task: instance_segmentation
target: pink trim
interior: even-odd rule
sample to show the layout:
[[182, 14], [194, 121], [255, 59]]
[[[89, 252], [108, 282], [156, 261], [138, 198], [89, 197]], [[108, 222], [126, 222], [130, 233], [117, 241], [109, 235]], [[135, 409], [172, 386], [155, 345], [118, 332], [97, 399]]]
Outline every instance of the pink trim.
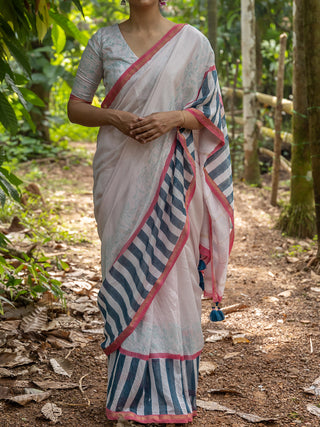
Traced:
[[193, 355], [181, 355], [177, 354], [161, 353], [151, 353], [147, 355], [142, 354], [129, 351], [120, 347], [119, 352], [127, 356], [136, 358], [147, 361], [147, 360], [152, 359], [171, 359], [183, 361], [186, 360], [193, 360], [200, 356], [202, 351], [202, 350]]
[[123, 417], [125, 420], [129, 420], [145, 424], [154, 423], [175, 423], [175, 424], [192, 422], [193, 418], [197, 416], [196, 410], [189, 414], [183, 415], [150, 415], [140, 416], [132, 412], [117, 412], [111, 411], [106, 407], [106, 415], [109, 420], [117, 420]]
[[205, 73], [203, 78], [202, 83], [198, 91], [197, 96], [193, 101], [188, 103], [187, 105], [191, 105], [196, 101], [198, 100], [199, 96], [201, 91], [202, 85], [205, 79], [209, 73], [209, 72], [214, 71], [216, 70], [216, 66], [214, 65], [210, 67]]
[[189, 108], [185, 111], [188, 111], [195, 116], [197, 120], [213, 134], [220, 140], [220, 144], [218, 144], [215, 148], [208, 156], [209, 157], [215, 153], [217, 151], [225, 144], [223, 132], [211, 122], [211, 120], [206, 117], [203, 112], [200, 111], [194, 108]]
[[[233, 210], [226, 198], [217, 185], [210, 177], [207, 171], [205, 170], [204, 169], [205, 177], [206, 181], [209, 186], [211, 190], [219, 200], [222, 205], [227, 212], [229, 216], [233, 226], [234, 227], [234, 221]], [[229, 253], [230, 253], [232, 248], [233, 242], [233, 240], [230, 241], [229, 249]], [[233, 234], [231, 231], [231, 236], [232, 238]], [[231, 230], [233, 231], [234, 228]]]
[[[185, 138], [180, 134], [178, 134], [179, 139], [187, 153], [188, 158], [190, 159], [194, 175], [186, 194], [186, 222], [179, 239], [167, 264], [162, 274], [155, 283], [130, 323], [127, 327], [104, 351], [107, 356], [120, 347], [122, 343], [134, 330], [143, 318], [154, 298], [164, 283], [168, 275], [180, 254], [190, 234], [190, 221], [188, 211], [189, 206], [195, 191], [195, 166], [194, 161], [186, 146]], [[141, 228], [152, 210], [150, 207], [139, 227], [141, 230]], [[155, 197], [153, 203], [155, 203], [158, 198], [161, 186], [160, 183]], [[132, 236], [130, 239], [130, 243], [140, 230], [139, 229]], [[166, 164], [167, 168], [169, 165], [169, 160], [170, 156], [169, 154]], [[165, 170], [160, 178], [163, 180], [165, 175]], [[129, 242], [126, 243], [125, 248], [129, 246]], [[121, 254], [125, 251], [122, 249]], [[172, 148], [170, 154], [172, 155]]]
[[71, 94], [69, 98], [71, 100], [75, 100], [83, 102], [91, 105], [92, 101], [87, 101], [80, 98], [72, 94]]
[[200, 256], [207, 265], [210, 262], [211, 258], [211, 251], [202, 245], [199, 245]]
[[124, 86], [131, 78], [138, 71], [167, 43], [176, 35], [180, 32], [180, 30], [187, 24], [177, 24], [169, 30], [160, 40], [136, 61], [123, 73], [106, 96], [101, 105], [102, 108], [109, 108], [113, 102], [116, 97]]

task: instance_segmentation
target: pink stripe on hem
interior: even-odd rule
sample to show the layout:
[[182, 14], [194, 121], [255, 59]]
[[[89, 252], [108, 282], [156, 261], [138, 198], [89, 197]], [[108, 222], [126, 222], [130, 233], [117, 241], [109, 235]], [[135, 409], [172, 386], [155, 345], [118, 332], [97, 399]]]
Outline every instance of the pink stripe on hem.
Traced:
[[134, 421], [144, 424], [155, 423], [175, 423], [175, 424], [192, 422], [193, 418], [197, 416], [197, 411], [193, 411], [192, 413], [184, 415], [169, 415], [165, 414], [161, 415], [143, 415], [145, 416], [138, 415], [132, 412], [118, 412], [112, 411], [106, 408], [106, 415], [109, 420], [117, 420], [123, 417], [125, 420]]
[[101, 105], [102, 108], [109, 108], [116, 97], [121, 90], [134, 74], [140, 70], [154, 55], [182, 29], [186, 24], [177, 24], [169, 30], [159, 41], [144, 54], [139, 58], [123, 73], [114, 85], [106, 96]]
[[185, 360], [193, 360], [200, 356], [202, 352], [202, 350], [193, 355], [183, 355], [164, 353], [151, 353], [148, 355], [146, 355], [129, 351], [120, 347], [119, 352], [127, 356], [137, 358], [146, 361], [152, 359], [158, 359], [162, 358], [169, 359], [184, 361]]

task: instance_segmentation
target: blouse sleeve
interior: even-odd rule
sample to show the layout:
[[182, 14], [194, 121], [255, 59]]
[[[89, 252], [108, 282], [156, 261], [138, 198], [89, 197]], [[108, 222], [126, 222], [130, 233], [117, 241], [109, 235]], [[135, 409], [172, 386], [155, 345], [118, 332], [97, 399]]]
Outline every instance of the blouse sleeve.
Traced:
[[103, 76], [103, 65], [101, 47], [99, 33], [97, 31], [89, 41], [82, 55], [73, 86], [71, 96], [82, 100], [91, 103], [98, 86]]

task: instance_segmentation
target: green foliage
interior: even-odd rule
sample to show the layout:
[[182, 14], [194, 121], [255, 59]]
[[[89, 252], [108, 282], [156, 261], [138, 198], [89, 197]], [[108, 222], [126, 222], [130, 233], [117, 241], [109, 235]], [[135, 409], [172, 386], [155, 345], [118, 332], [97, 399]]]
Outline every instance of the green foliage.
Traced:
[[[22, 252], [21, 256], [13, 256], [8, 260], [0, 255], [0, 277], [1, 283], [0, 292], [0, 313], [3, 314], [3, 308], [1, 300], [6, 302], [18, 300], [22, 296], [27, 299], [35, 300], [44, 293], [49, 292], [55, 297], [64, 303], [64, 299], [63, 292], [60, 287], [61, 283], [57, 280], [51, 277], [50, 271], [53, 267], [52, 262], [47, 257], [43, 256], [36, 258], [28, 255]], [[60, 268], [67, 263], [59, 264]], [[8, 254], [10, 253], [8, 248]]]
[[[19, 203], [20, 199], [20, 195], [19, 186], [23, 183], [17, 176], [12, 173], [6, 168], [3, 165], [5, 158], [3, 153], [3, 149], [4, 148], [0, 147], [0, 202], [3, 209], [7, 197], [11, 198]], [[1, 242], [1, 235], [4, 239], [4, 236], [0, 234], [0, 244]]]
[[[21, 89], [17, 90], [19, 83], [19, 75], [16, 70], [19, 69], [30, 79], [32, 73], [32, 69], [28, 53], [33, 41], [37, 36], [42, 41], [46, 35], [51, 24], [50, 19], [55, 21], [53, 28], [53, 42], [56, 52], [59, 53], [63, 50], [66, 37], [64, 33], [76, 39], [81, 43], [86, 44], [87, 39], [77, 28], [73, 23], [60, 13], [60, 8], [65, 0], [30, 0], [27, 2], [16, 0], [12, 1], [0, 0], [0, 122], [12, 135], [16, 134], [18, 129], [18, 121], [15, 113], [15, 109], [12, 104], [16, 98], [11, 96], [13, 94], [17, 95], [22, 105], [20, 109], [24, 117], [29, 123], [30, 127], [34, 130], [28, 107], [29, 104], [40, 106], [39, 101], [31, 93]], [[83, 14], [82, 8], [79, 0], [72, 0], [76, 7]], [[7, 85], [2, 84], [6, 79]], [[72, 1], [68, 1], [70, 7]], [[62, 9], [66, 8], [64, 3]], [[10, 83], [7, 82], [10, 77]]]

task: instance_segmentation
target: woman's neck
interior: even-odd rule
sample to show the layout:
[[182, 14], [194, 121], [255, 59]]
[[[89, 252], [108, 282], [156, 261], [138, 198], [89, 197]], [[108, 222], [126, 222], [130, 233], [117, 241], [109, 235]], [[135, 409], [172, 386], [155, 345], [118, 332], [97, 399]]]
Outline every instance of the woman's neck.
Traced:
[[130, 16], [127, 22], [128, 28], [135, 31], [142, 32], [153, 32], [159, 30], [163, 27], [167, 20], [162, 17], [157, 3], [155, 6], [143, 7], [132, 7], [131, 5], [130, 12]]

